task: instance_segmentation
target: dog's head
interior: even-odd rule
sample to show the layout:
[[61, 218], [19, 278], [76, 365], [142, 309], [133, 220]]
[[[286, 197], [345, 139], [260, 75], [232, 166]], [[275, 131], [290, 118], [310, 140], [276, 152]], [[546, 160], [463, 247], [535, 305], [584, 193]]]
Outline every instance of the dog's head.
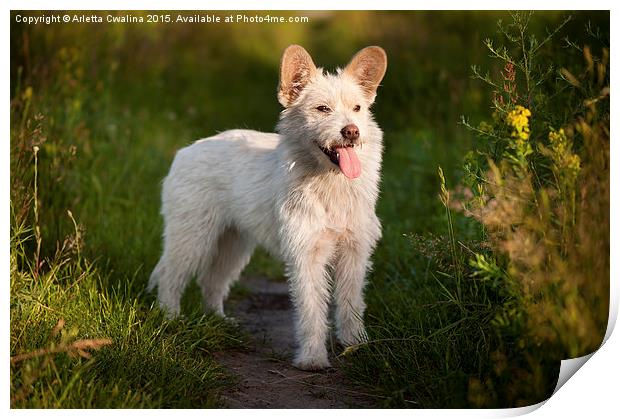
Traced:
[[387, 64], [386, 52], [378, 46], [371, 46], [363, 49], [357, 53], [343, 70], [338, 69], [336, 74], [330, 74], [316, 67], [307, 51], [299, 45], [291, 45], [284, 52], [281, 62], [278, 95], [279, 102], [285, 107], [280, 120], [279, 131], [287, 137], [295, 140], [305, 153], [315, 158], [322, 166], [330, 169], [337, 168], [346, 176], [351, 179], [359, 177], [362, 171], [359, 153], [364, 153], [364, 146], [371, 148], [373, 142], [381, 142], [380, 132], [373, 119], [369, 108], [375, 100], [377, 88], [385, 73]]

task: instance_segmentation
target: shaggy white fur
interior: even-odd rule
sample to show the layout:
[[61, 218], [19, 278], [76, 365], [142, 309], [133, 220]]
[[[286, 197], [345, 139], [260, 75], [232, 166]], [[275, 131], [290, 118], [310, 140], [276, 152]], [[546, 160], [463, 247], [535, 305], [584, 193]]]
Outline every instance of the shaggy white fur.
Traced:
[[275, 134], [244, 130], [231, 130], [199, 141], [179, 151], [163, 184], [162, 213], [165, 222], [163, 255], [151, 275], [149, 289], [158, 288], [158, 301], [172, 316], [179, 313], [181, 296], [191, 278], [195, 275], [201, 287], [206, 308], [223, 315], [223, 303], [233, 282], [237, 280], [249, 260], [256, 245], [261, 245], [285, 263], [291, 295], [296, 314], [296, 335], [299, 346], [294, 362], [301, 369], [321, 369], [329, 366], [326, 342], [328, 327], [328, 306], [332, 287], [336, 305], [335, 318], [338, 339], [346, 346], [367, 340], [363, 323], [365, 274], [370, 267], [369, 259], [381, 234], [381, 225], [375, 213], [382, 154], [382, 133], [369, 110], [386, 69], [387, 61], [384, 50], [375, 46], [366, 48], [356, 54], [344, 70], [329, 74], [316, 67], [307, 52], [300, 46], [292, 45], [286, 49], [282, 57], [278, 98], [284, 108]]

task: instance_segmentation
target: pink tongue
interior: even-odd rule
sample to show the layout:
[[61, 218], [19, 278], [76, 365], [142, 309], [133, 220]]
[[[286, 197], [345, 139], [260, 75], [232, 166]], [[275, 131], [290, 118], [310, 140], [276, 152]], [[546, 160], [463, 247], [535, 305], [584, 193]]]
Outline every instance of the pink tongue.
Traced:
[[349, 179], [353, 179], [359, 177], [361, 173], [361, 168], [359, 160], [353, 147], [340, 147], [335, 149], [339, 154], [339, 166], [344, 175]]

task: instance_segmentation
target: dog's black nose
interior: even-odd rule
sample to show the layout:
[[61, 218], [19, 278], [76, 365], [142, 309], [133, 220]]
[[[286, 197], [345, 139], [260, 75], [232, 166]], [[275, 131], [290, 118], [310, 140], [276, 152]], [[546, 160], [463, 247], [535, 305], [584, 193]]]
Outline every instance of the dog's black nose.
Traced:
[[347, 124], [341, 131], [341, 135], [346, 139], [350, 141], [354, 141], [358, 139], [359, 137], [359, 131], [358, 127], [354, 124]]

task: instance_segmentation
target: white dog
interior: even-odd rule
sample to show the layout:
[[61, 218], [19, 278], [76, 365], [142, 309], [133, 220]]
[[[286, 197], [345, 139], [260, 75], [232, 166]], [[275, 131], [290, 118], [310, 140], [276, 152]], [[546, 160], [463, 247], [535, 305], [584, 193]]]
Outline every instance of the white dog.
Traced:
[[238, 279], [258, 244], [285, 263], [292, 299], [296, 314], [296, 337], [299, 346], [293, 363], [299, 368], [309, 370], [321, 369], [329, 366], [326, 339], [328, 331], [328, 307], [332, 285], [336, 306], [335, 317], [338, 340], [346, 346], [367, 340], [363, 323], [365, 274], [370, 267], [369, 259], [381, 234], [381, 225], [375, 213], [382, 154], [382, 134], [369, 109], [376, 96], [376, 90], [386, 71], [387, 59], [383, 49], [375, 46], [365, 48], [355, 55], [345, 69], [330, 74], [315, 66], [309, 54], [301, 46], [293, 45], [285, 49], [281, 62], [278, 100], [284, 107], [275, 134], [244, 130], [231, 130], [199, 141], [179, 151], [163, 184], [162, 213], [165, 222], [163, 255], [151, 275], [149, 289], [158, 286], [158, 302], [172, 315], [179, 314], [181, 295], [194, 274], [200, 284], [206, 308], [223, 315], [223, 302], [232, 283]]

